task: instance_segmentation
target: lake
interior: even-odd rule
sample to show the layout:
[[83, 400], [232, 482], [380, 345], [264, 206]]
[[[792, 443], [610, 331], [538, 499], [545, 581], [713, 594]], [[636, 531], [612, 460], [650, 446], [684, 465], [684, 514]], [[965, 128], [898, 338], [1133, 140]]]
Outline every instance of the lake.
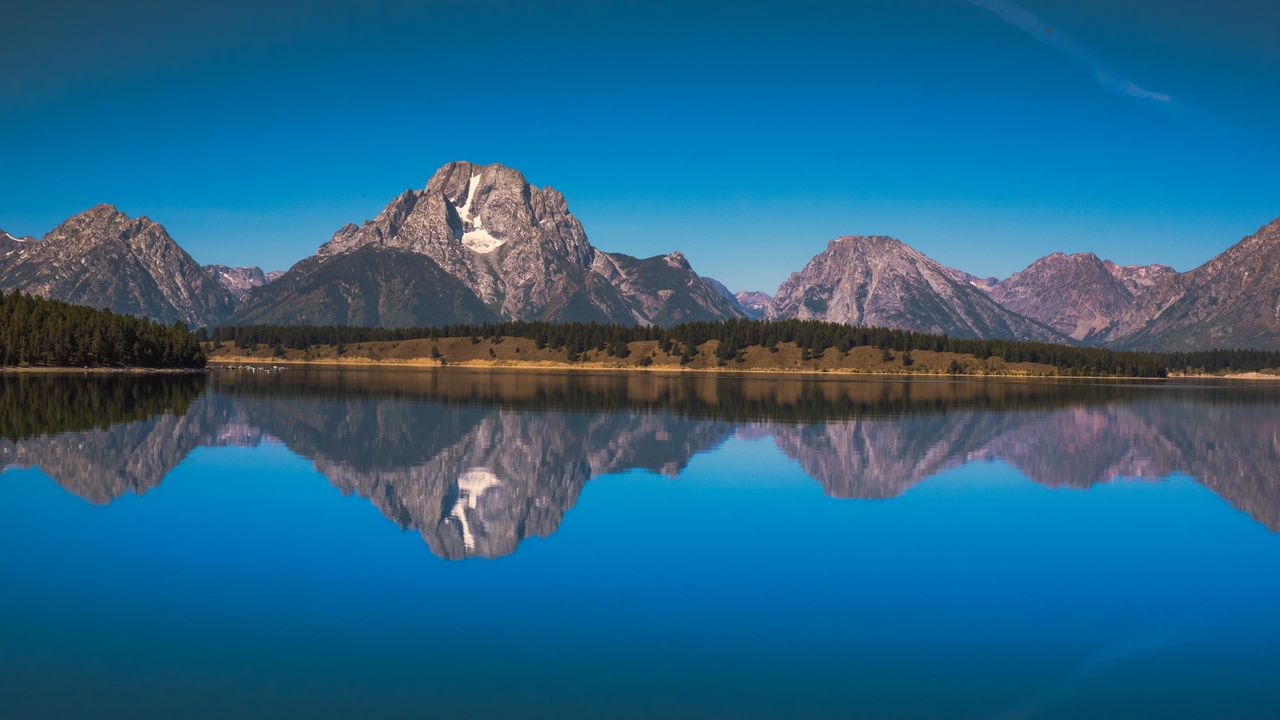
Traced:
[[190, 718], [259, 717], [662, 718], [1251, 718], [1280, 716], [1280, 388], [1248, 383], [781, 378], [681, 375], [298, 369], [275, 372], [217, 369], [205, 377], [0, 375], [0, 717]]

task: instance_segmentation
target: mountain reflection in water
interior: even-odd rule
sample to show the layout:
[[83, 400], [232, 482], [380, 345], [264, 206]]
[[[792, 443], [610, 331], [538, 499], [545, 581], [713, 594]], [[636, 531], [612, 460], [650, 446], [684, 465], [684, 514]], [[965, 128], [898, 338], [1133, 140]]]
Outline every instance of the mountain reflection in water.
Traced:
[[977, 461], [1002, 460], [1043, 485], [1084, 487], [1122, 477], [1152, 479], [1184, 472], [1274, 532], [1280, 530], [1280, 394], [1269, 386], [1025, 381], [875, 380], [489, 372], [295, 369], [271, 374], [218, 370], [206, 377], [0, 376], [4, 424], [0, 426], [0, 466], [37, 466], [70, 492], [93, 503], [108, 503], [126, 493], [146, 493], [198, 446], [254, 445], [274, 439], [305, 458], [339, 490], [365, 498], [400, 527], [418, 532], [433, 552], [445, 558], [497, 557], [513, 553], [524, 538], [554, 533], [590, 478], [639, 468], [676, 478], [691, 459], [732, 437], [769, 438], [835, 498], [892, 498], [943, 469]]

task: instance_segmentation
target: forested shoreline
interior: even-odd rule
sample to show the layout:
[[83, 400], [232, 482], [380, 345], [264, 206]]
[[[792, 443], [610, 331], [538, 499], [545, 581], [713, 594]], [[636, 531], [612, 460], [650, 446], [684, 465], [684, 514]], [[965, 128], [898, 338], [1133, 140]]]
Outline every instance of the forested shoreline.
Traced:
[[[13, 292], [0, 294], [0, 367], [149, 368], [202, 368], [207, 360], [200, 342], [234, 343], [237, 348], [269, 348], [279, 357], [284, 351], [333, 346], [340, 357], [348, 344], [465, 338], [499, 344], [505, 337], [530, 340], [537, 349], [557, 351], [565, 362], [629, 358], [634, 343], [646, 343], [651, 356], [675, 358], [683, 368], [699, 358], [701, 366], [734, 367], [754, 347], [776, 354], [782, 345], [798, 349], [801, 363], [823, 358], [846, 357], [857, 348], [874, 348], [904, 367], [911, 366], [912, 351], [963, 355], [979, 361], [1049, 366], [1065, 376], [1165, 377], [1171, 374], [1247, 373], [1280, 368], [1280, 352], [1231, 349], [1168, 353], [1119, 351], [1092, 347], [1011, 340], [973, 340], [906, 331], [803, 320], [741, 320], [689, 323], [669, 327], [523, 321], [402, 328], [286, 325], [225, 326], [194, 332], [180, 323], [166, 325], [146, 319]], [[633, 359], [642, 367], [651, 362], [646, 358]], [[440, 357], [433, 346], [430, 357]], [[951, 372], [965, 371], [956, 364]]]
[[898, 330], [802, 320], [735, 320], [720, 322], [699, 322], [666, 327], [648, 327], [581, 323], [517, 322], [408, 328], [280, 325], [222, 326], [202, 335], [213, 343], [234, 342], [238, 348], [269, 347], [281, 355], [285, 349], [302, 350], [319, 346], [336, 346], [341, 354], [346, 344], [458, 338], [500, 342], [502, 338], [522, 338], [534, 341], [538, 349], [564, 350], [567, 362], [576, 362], [592, 351], [620, 359], [631, 355], [630, 343], [649, 342], [658, 344], [655, 352], [679, 356], [682, 366], [699, 356], [707, 342], [715, 341], [714, 360], [718, 367], [740, 362], [749, 348], [764, 348], [775, 353], [780, 344], [793, 344], [800, 349], [802, 361], [823, 357], [830, 352], [846, 355], [855, 348], [874, 347], [910, 366], [911, 351], [961, 354], [985, 361], [996, 358], [1005, 363], [1031, 363], [1051, 366], [1063, 375], [1090, 376], [1165, 377], [1173, 373], [1250, 372], [1280, 367], [1280, 352], [1249, 350], [1218, 350], [1171, 353], [1117, 351], [1092, 347], [1011, 340], [972, 340]]
[[195, 333], [180, 323], [168, 325], [142, 318], [19, 293], [0, 292], [0, 367], [149, 368], [197, 369], [206, 366], [206, 358]]

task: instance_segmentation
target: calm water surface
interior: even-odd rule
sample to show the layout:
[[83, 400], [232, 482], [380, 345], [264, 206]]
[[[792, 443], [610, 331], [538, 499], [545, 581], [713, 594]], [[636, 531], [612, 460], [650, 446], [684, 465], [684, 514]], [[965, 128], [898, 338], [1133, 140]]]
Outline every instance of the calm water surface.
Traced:
[[273, 374], [220, 370], [205, 378], [0, 377], [0, 717], [28, 717], [847, 718], [1280, 718], [1280, 392], [1266, 385], [821, 380], [297, 369]]

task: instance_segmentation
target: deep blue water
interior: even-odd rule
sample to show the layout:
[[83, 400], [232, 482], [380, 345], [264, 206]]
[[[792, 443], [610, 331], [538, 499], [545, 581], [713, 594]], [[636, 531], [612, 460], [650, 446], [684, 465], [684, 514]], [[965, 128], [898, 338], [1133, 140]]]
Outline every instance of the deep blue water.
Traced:
[[0, 717], [523, 717], [1280, 718], [1280, 393], [1261, 385], [753, 380], [464, 372], [289, 372], [266, 375], [221, 370], [203, 379], [3, 378], [5, 423], [0, 441]]

